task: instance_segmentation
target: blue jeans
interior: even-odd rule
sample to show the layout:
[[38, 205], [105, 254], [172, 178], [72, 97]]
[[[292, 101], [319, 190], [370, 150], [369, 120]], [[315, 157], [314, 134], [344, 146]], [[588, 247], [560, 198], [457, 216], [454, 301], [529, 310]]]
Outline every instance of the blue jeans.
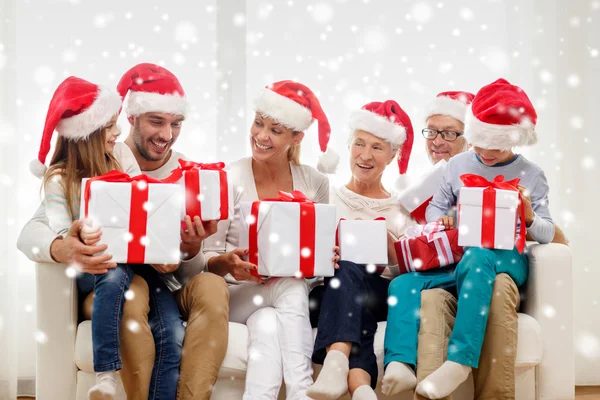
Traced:
[[148, 320], [154, 339], [156, 348], [155, 359], [148, 399], [175, 399], [176, 395], [183, 340], [185, 330], [175, 298], [161, 280], [158, 273], [151, 266], [118, 264], [116, 268], [103, 275], [80, 274], [77, 279], [80, 300], [85, 298], [92, 290], [95, 294], [92, 312], [92, 336], [95, 372], [118, 370], [122, 368], [120, 353], [120, 332], [124, 301], [124, 294], [128, 289], [134, 273], [138, 274], [145, 279], [149, 287], [150, 310]]
[[324, 286], [316, 287], [310, 295], [312, 302], [321, 297], [320, 307], [314, 307], [319, 309], [318, 328], [312, 359], [315, 364], [323, 364], [326, 354], [326, 348], [334, 343], [341, 342], [348, 342], [353, 344], [349, 360], [349, 369], [359, 368], [367, 372], [371, 378], [371, 386], [375, 388], [378, 376], [378, 371], [374, 347], [374, 337], [377, 330], [377, 322], [385, 321], [388, 307], [387, 298], [389, 280], [378, 275], [367, 272], [364, 266], [357, 265], [348, 261], [340, 261], [334, 276], [339, 280], [339, 287], [334, 288], [330, 284], [332, 278], [326, 278]]
[[448, 360], [477, 369], [486, 328], [489, 308], [491, 301], [496, 274], [507, 273], [519, 287], [526, 282], [528, 271], [528, 262], [525, 254], [519, 254], [517, 250], [500, 250], [471, 247], [465, 250], [465, 254], [454, 270], [450, 268], [404, 274], [394, 279], [389, 286], [389, 295], [397, 298], [397, 305], [389, 307], [384, 347], [385, 353], [384, 365], [393, 361], [405, 363], [415, 368], [417, 360], [417, 346], [420, 323], [419, 311], [421, 306], [421, 290], [440, 288], [448, 290], [457, 289], [458, 309], [454, 326], [448, 345]]

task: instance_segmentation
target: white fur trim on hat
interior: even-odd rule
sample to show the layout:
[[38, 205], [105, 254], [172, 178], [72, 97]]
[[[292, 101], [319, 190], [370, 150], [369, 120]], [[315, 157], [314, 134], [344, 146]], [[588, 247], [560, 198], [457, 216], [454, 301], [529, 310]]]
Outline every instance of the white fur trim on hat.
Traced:
[[435, 98], [432, 102], [428, 104], [425, 110], [425, 121], [434, 115], [446, 115], [451, 117], [463, 123], [464, 124], [467, 105], [463, 103], [458, 100], [445, 96], [440, 96]]
[[508, 125], [499, 125], [486, 123], [481, 121], [474, 116], [469, 106], [468, 108], [465, 120], [465, 137], [468, 143], [474, 146], [494, 150], [509, 150], [518, 146], [534, 145], [537, 141], [537, 134], [535, 131], [535, 125], [529, 119], [524, 118], [520, 124]]
[[303, 131], [309, 128], [313, 120], [311, 110], [286, 97], [281, 95], [270, 89], [264, 88], [260, 94], [256, 98], [254, 102], [254, 108], [256, 112], [260, 113], [272, 118], [282, 125], [295, 131]]
[[77, 140], [86, 138], [92, 133], [106, 125], [114, 115], [118, 113], [122, 105], [122, 99], [116, 91], [103, 87], [99, 87], [98, 94], [96, 98], [87, 110], [68, 118], [61, 119], [56, 126], [56, 131], [65, 138]]
[[400, 145], [404, 143], [406, 139], [406, 129], [402, 126], [386, 118], [372, 112], [362, 109], [355, 111], [350, 115], [350, 128], [352, 133], [358, 130], [362, 130], [372, 134], [393, 144]]
[[340, 160], [338, 153], [329, 145], [326, 151], [319, 156], [317, 164], [317, 170], [324, 174], [334, 174], [336, 170]]
[[176, 115], [186, 116], [187, 108], [187, 99], [176, 94], [162, 94], [150, 92], [130, 91], [128, 97], [126, 111], [128, 116], [137, 116], [151, 112], [158, 112]]

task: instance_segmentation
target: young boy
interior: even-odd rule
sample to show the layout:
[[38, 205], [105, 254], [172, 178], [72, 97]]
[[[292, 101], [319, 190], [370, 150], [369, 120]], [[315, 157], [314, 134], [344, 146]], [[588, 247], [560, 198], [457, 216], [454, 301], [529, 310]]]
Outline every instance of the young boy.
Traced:
[[[528, 273], [528, 262], [525, 255], [514, 250], [501, 250], [471, 247], [466, 249], [463, 258], [453, 271], [447, 269], [412, 273], [399, 276], [390, 284], [389, 295], [399, 298], [398, 305], [389, 308], [385, 345], [385, 362], [384, 391], [389, 395], [412, 389], [416, 386], [415, 371], [419, 325], [420, 292], [425, 289], [440, 288], [457, 291], [458, 311], [448, 346], [448, 360], [417, 386], [416, 391], [425, 398], [438, 399], [450, 395], [469, 375], [472, 368], [477, 368], [484, 337], [494, 281], [497, 274], [507, 273], [519, 287], [525, 283]], [[538, 140], [535, 131], [537, 115], [531, 102], [523, 90], [502, 78], [480, 89], [476, 95], [466, 118], [465, 137], [475, 150], [454, 156], [448, 163], [441, 186], [428, 207], [426, 215], [427, 221], [442, 221], [447, 229], [455, 227], [454, 218], [447, 216], [463, 185], [460, 176], [464, 174], [477, 174], [491, 181], [498, 175], [504, 175], [505, 181], [520, 178], [518, 189], [522, 193], [525, 221], [518, 220], [517, 234], [524, 223], [532, 238], [540, 243], [550, 243], [554, 235], [554, 225], [549, 212], [548, 203], [549, 188], [543, 170], [512, 150], [515, 146], [532, 145]]]

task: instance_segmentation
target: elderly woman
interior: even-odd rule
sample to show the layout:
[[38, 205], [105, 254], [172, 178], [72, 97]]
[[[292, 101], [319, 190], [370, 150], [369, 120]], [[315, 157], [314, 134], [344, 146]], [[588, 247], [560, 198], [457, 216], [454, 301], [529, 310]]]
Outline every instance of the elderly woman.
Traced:
[[333, 278], [326, 278], [324, 287], [317, 287], [316, 291], [323, 290], [316, 340], [312, 360], [318, 364], [324, 364], [316, 383], [306, 393], [314, 399], [337, 399], [349, 390], [353, 399], [376, 399], [375, 390], [378, 372], [373, 343], [378, 321], [386, 321], [389, 279], [393, 276], [393, 266], [397, 264], [393, 243], [403, 236], [404, 230], [415, 222], [382, 185], [381, 178], [386, 167], [393, 162], [398, 152], [398, 163], [401, 175], [406, 172], [413, 141], [413, 129], [409, 117], [394, 100], [370, 103], [352, 114], [350, 125], [352, 133], [349, 144], [352, 177], [346, 185], [334, 190], [330, 197], [330, 203], [336, 205], [338, 218], [355, 219], [373, 219], [382, 215], [387, 220], [389, 265], [381, 274], [368, 272], [364, 266], [341, 260]]
[[[329, 193], [328, 178], [313, 168], [300, 163], [300, 145], [308, 128], [314, 120], [318, 121], [321, 150], [326, 151], [330, 131], [329, 124], [317, 98], [307, 86], [291, 81], [281, 81], [273, 84], [264, 89], [255, 101], [256, 113], [249, 134], [252, 155], [229, 165], [228, 172], [230, 184], [235, 188], [233, 220], [219, 221], [217, 233], [203, 243], [209, 271], [228, 278], [230, 295], [230, 321], [246, 324], [249, 332], [248, 361], [244, 399], [277, 399], [282, 380], [286, 383], [287, 399], [306, 400], [306, 390], [312, 383], [312, 332], [309, 319], [308, 298], [308, 287], [305, 279], [287, 278], [263, 279], [251, 274], [251, 270], [256, 270], [257, 266], [243, 260], [249, 250], [238, 248], [240, 229], [240, 202], [278, 197], [278, 190], [289, 192], [299, 190], [314, 202], [328, 203]], [[339, 259], [331, 249], [333, 262]]]

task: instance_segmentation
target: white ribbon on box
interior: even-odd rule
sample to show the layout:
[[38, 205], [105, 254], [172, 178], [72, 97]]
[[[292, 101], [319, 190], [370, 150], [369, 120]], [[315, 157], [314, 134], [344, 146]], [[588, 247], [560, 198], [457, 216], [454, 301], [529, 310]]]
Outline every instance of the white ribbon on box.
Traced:
[[[148, 190], [147, 215], [144, 264], [178, 264], [180, 260], [180, 215], [183, 204], [183, 192], [179, 185], [171, 184], [158, 184], [148, 183]], [[95, 227], [99, 225], [102, 229], [102, 234], [99, 244], [107, 244], [109, 253], [113, 256], [111, 261], [119, 263], [127, 263], [128, 257], [128, 245], [131, 237], [130, 230], [130, 211], [132, 182], [113, 182], [93, 181], [91, 185], [91, 194], [88, 206], [89, 210], [88, 220]], [[83, 193], [87, 179], [82, 181], [81, 214], [85, 209]]]
[[[258, 224], [258, 274], [263, 276], [282, 277], [295, 277], [300, 276], [300, 259], [301, 255], [300, 242], [300, 204], [291, 202], [263, 201], [259, 205]], [[336, 221], [336, 210], [335, 206], [324, 204], [315, 204], [315, 240], [314, 263], [314, 276], [321, 276], [325, 277], [334, 275], [334, 268], [332, 260], [335, 243]], [[240, 229], [239, 248], [249, 248], [249, 227], [254, 218], [251, 213], [252, 202], [240, 202]]]
[[444, 231], [444, 225], [438, 222], [433, 222], [425, 225], [414, 225], [408, 228], [405, 232], [406, 238], [401, 240], [401, 246], [404, 263], [410, 271], [418, 271], [420, 267], [415, 266], [414, 260], [412, 256], [408, 239], [426, 235], [428, 243], [434, 243], [440, 265], [449, 265], [455, 263], [453, 252], [447, 235]]

